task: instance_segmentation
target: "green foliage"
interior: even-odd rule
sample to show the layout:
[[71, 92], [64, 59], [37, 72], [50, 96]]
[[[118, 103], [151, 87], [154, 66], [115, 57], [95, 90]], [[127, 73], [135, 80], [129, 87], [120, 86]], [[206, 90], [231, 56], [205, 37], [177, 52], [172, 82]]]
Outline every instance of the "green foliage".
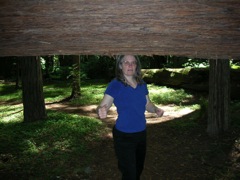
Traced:
[[193, 97], [192, 95], [186, 92], [182, 89], [176, 89], [170, 88], [163, 86], [158, 86], [151, 84], [152, 85], [148, 85], [149, 91], [150, 96], [152, 101], [157, 104], [175, 104], [180, 105], [183, 103], [188, 101], [192, 99]]
[[240, 61], [238, 61], [230, 60], [230, 65], [232, 69], [240, 69]]
[[114, 59], [107, 56], [102, 56], [93, 55], [89, 56], [85, 56], [81, 61], [81, 71], [90, 79], [111, 79], [111, 75], [114, 74], [115, 61]]
[[[71, 103], [78, 105], [85, 105], [98, 104], [103, 96], [105, 90], [107, 85], [105, 81], [102, 81], [98, 80], [96, 81], [87, 81], [82, 83], [81, 88], [81, 92], [82, 96], [78, 99], [76, 99]], [[51, 103], [60, 101], [70, 96], [71, 92], [71, 86], [70, 81], [52, 81], [49, 83], [45, 83], [43, 89], [46, 104], [47, 103]], [[22, 102], [22, 94], [21, 90], [15, 90], [15, 88], [13, 84], [0, 84], [0, 94], [1, 92], [0, 101], [2, 101], [18, 103]]]
[[209, 62], [208, 60], [198, 59], [188, 59], [188, 61], [182, 65], [184, 66], [182, 67], [186, 67], [199, 68], [208, 68], [209, 66]]
[[[102, 98], [107, 85], [105, 81], [99, 81], [101, 80], [93, 81], [95, 80], [91, 81], [89, 80], [81, 83], [81, 96], [78, 98], [74, 99], [69, 103], [76, 105], [87, 105], [98, 104]], [[68, 81], [64, 81], [66, 82], [56, 82], [53, 84], [47, 84], [44, 86], [44, 90], [45, 102], [51, 103], [60, 101], [70, 96], [71, 92], [70, 82]]]
[[46, 60], [42, 57], [40, 57], [40, 61], [42, 69], [45, 70], [46, 68]]
[[[83, 169], [79, 169], [79, 167], [83, 167], [92, 159], [88, 151], [88, 144], [90, 144], [94, 141], [98, 141], [100, 135], [104, 129], [101, 121], [93, 118], [85, 117], [81, 117], [77, 115], [73, 115], [61, 113], [60, 112], [48, 111], [48, 119], [45, 121], [41, 121], [34, 123], [23, 123], [19, 122], [5, 123], [4, 122], [0, 123], [0, 132], [1, 130], [0, 139], [0, 151], [1, 159], [6, 158], [5, 162], [0, 164], [1, 171], [16, 174], [21, 180], [21, 176], [36, 178], [50, 179], [54, 179], [59, 175], [67, 177], [73, 173], [76, 172], [84, 174]], [[77, 158], [81, 161], [76, 161]], [[69, 169], [66, 167], [72, 167]]]
[[[80, 75], [81, 81], [89, 79], [104, 79], [102, 78], [110, 79], [114, 73], [115, 62], [114, 59], [107, 56], [89, 55], [91, 56], [81, 55], [80, 66]], [[55, 55], [54, 58], [53, 67], [49, 69], [53, 69], [53, 70], [50, 74], [52, 79], [66, 80], [67, 79], [71, 78], [73, 71], [74, 67], [66, 65], [62, 65], [61, 66], [59, 58], [61, 57]], [[42, 56], [41, 59], [42, 69], [45, 70], [45, 66], [46, 61]], [[65, 61], [71, 61], [70, 56], [63, 56], [65, 57]]]
[[48, 103], [57, 102], [62, 100], [70, 96], [71, 92], [71, 85], [69, 81], [55, 81], [57, 82], [53, 82], [44, 84], [43, 90], [45, 99], [45, 102]]
[[66, 66], [59, 66], [61, 67], [56, 67], [54, 72], [50, 74], [52, 75], [50, 76], [54, 79], [58, 79], [63, 80], [69, 79], [68, 78], [72, 70], [72, 67]]
[[23, 108], [22, 104], [18, 105], [19, 104], [15, 105], [14, 105], [10, 103], [11, 104], [8, 104], [0, 106], [0, 122], [14, 122], [23, 121]]
[[17, 102], [21, 102], [22, 100], [22, 91], [20, 89], [16, 89], [14, 84], [10, 83], [3, 83], [1, 84], [0, 82], [0, 92], [1, 96], [0, 97], [0, 101], [15, 102], [15, 103]]
[[71, 103], [77, 105], [84, 105], [99, 104], [102, 98], [103, 98], [104, 92], [106, 88], [106, 84], [105, 83], [101, 83], [91, 84], [91, 85], [87, 83], [81, 86], [81, 92], [82, 96], [78, 99], [74, 99]]
[[[178, 89], [168, 88], [164, 86], [160, 86], [149, 84], [148, 86], [151, 98], [154, 103], [161, 104], [166, 104], [173, 103], [178, 105], [184, 102], [191, 100], [193, 96], [182, 89]], [[78, 99], [75, 100], [71, 103], [78, 105], [85, 105], [98, 104], [102, 98], [107, 85], [105, 81], [94, 80], [92, 81], [86, 81], [81, 84], [81, 92], [82, 96]], [[43, 88], [45, 100], [46, 103], [50, 103], [60, 101], [68, 97], [71, 93], [71, 87], [69, 81], [54, 81], [56, 82], [46, 83]], [[4, 101], [8, 100], [17, 101], [15, 100], [21, 101], [21, 90], [14, 90], [13, 85], [9, 84], [5, 85], [1, 84], [1, 95], [0, 100]], [[13, 93], [7, 93], [11, 91]]]

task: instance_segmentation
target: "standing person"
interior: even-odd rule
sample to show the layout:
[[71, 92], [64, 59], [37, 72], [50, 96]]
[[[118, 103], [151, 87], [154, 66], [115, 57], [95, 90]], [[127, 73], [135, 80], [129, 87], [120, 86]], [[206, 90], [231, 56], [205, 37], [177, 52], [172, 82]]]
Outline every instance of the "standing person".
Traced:
[[164, 111], [153, 104], [150, 100], [148, 95], [148, 91], [146, 83], [142, 80], [141, 75], [141, 67], [140, 62], [137, 56], [129, 55], [122, 55], [117, 57], [116, 68], [116, 78], [110, 82], [106, 90], [103, 98], [100, 104], [97, 109], [97, 112], [100, 119], [103, 119], [107, 117], [107, 113], [109, 109], [112, 105], [114, 103], [117, 109], [118, 116], [113, 130], [114, 147], [118, 161], [118, 167], [122, 174], [122, 180], [138, 180], [143, 170], [146, 152], [146, 126], [145, 109], [149, 112], [156, 113], [160, 117], [163, 115]]

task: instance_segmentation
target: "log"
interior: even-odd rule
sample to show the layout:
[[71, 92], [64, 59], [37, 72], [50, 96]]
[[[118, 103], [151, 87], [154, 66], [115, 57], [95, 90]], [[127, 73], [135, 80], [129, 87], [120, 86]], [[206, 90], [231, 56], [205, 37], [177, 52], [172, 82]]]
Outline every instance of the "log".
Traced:
[[[184, 68], [172, 69], [169, 68], [165, 69], [142, 69], [143, 78], [145, 82], [151, 84], [151, 83], [162, 86], [166, 86], [176, 88], [181, 88], [186, 90], [190, 90], [194, 92], [203, 93], [208, 93], [209, 91], [209, 69], [205, 68]], [[240, 90], [240, 70], [238, 69], [231, 69], [230, 74], [229, 87], [230, 85], [230, 98], [233, 100], [239, 100], [240, 98], [239, 94]]]
[[168, 55], [192, 57], [212, 59], [239, 59], [240, 55], [239, 47], [240, 43], [240, 0], [189, 0], [185, 1], [179, 0], [148, 0], [144, 1], [138, 0], [124, 1], [112, 0], [97, 1], [77, 0], [23, 0], [19, 1], [9, 0], [0, 0], [0, 56], [29, 56], [52, 55], [72, 55], [76, 54], [91, 55], [97, 54], [102, 55], [130, 54], [149, 55]]

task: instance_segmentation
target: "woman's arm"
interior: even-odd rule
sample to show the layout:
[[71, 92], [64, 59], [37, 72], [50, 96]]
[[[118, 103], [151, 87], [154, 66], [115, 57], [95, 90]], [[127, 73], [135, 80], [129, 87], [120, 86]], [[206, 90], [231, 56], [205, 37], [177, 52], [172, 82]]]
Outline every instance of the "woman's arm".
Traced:
[[97, 108], [97, 113], [100, 119], [103, 119], [107, 117], [107, 113], [111, 106], [112, 106], [113, 102], [113, 97], [109, 96], [111, 95], [105, 94], [101, 102]]
[[164, 112], [164, 110], [163, 110], [160, 108], [159, 108], [153, 104], [150, 100], [149, 96], [147, 94], [146, 96], [147, 102], [146, 106], [146, 110], [149, 112], [154, 113], [156, 113], [158, 117], [159, 117], [163, 116]]

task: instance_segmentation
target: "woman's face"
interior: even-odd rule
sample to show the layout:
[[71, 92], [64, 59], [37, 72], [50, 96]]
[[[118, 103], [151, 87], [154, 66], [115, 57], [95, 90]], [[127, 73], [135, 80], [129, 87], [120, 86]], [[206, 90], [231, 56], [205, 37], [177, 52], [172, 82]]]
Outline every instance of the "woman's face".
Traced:
[[126, 57], [125, 55], [121, 63], [122, 73], [123, 71], [124, 76], [134, 76], [136, 71], [137, 63], [137, 62], [134, 56], [130, 55], [126, 55]]

